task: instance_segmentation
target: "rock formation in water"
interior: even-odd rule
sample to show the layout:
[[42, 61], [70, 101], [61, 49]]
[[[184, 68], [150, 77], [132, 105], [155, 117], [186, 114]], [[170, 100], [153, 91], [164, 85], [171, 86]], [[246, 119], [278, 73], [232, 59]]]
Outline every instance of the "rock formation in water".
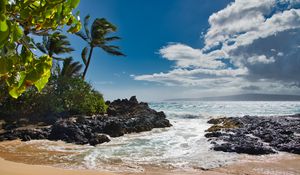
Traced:
[[282, 151], [291, 153], [300, 154], [300, 114], [296, 114], [298, 115], [282, 116], [263, 117], [255, 116], [246, 116], [238, 118], [226, 118], [212, 119], [207, 122], [214, 125], [206, 131], [209, 132], [204, 135], [210, 140], [213, 145], [213, 149], [217, 151], [232, 152], [243, 153], [255, 155], [269, 154], [279, 152], [277, 151]]

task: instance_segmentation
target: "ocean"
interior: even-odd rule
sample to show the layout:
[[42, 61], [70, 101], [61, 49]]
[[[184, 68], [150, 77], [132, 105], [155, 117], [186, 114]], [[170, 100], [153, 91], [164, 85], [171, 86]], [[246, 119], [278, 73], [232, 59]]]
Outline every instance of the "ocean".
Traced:
[[300, 102], [237, 102], [239, 101], [231, 102], [180, 101], [181, 102], [161, 102], [149, 103], [150, 107], [158, 111], [164, 111], [173, 126], [169, 128], [153, 129], [152, 131], [132, 134], [128, 134], [122, 137], [112, 138], [111, 142], [102, 144], [95, 147], [84, 145], [84, 146], [68, 144], [59, 144], [47, 141], [31, 141], [26, 144], [36, 144], [41, 149], [46, 149], [50, 151], [58, 151], [70, 153], [60, 157], [61, 161], [56, 163], [57, 166], [63, 166], [68, 168], [98, 169], [103, 171], [124, 172], [139, 172], [143, 171], [145, 166], [154, 166], [175, 169], [194, 170], [206, 168], [213, 168], [232, 163], [238, 159], [238, 154], [234, 153], [230, 153], [218, 152], [211, 150], [211, 145], [204, 136], [206, 129], [211, 126], [206, 122], [211, 118], [216, 117], [240, 117], [246, 115], [271, 116], [274, 115], [286, 115], [300, 113]]

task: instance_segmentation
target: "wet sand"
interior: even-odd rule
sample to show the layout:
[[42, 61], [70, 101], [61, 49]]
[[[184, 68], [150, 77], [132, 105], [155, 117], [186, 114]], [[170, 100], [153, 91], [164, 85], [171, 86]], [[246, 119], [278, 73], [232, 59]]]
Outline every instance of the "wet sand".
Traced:
[[35, 144], [24, 144], [24, 142], [16, 141], [11, 141], [9, 142], [0, 142], [0, 149], [0, 173], [2, 175], [54, 175], [112, 175], [116, 174], [131, 175], [193, 175], [191, 174], [200, 175], [296, 175], [300, 174], [300, 155], [289, 154], [285, 153], [263, 156], [257, 156], [241, 155], [238, 161], [230, 165], [218, 168], [206, 170], [196, 169], [192, 170], [172, 169], [143, 165], [145, 171], [137, 173], [113, 173], [94, 170], [76, 169], [69, 170], [61, 168], [53, 167], [58, 161], [62, 166], [64, 162], [68, 162], [68, 164], [74, 164], [74, 169], [77, 163], [67, 158], [71, 154], [77, 156], [73, 149], [69, 152], [53, 151], [37, 149]]
[[299, 175], [300, 173], [300, 155], [289, 154], [285, 153], [281, 153], [279, 154], [270, 155], [264, 156], [245, 156], [241, 157], [240, 161], [228, 166], [215, 169], [215, 170], [212, 171], [219, 172], [225, 174], [242, 175], [240, 174], [247, 175]]
[[0, 159], [0, 174], [3, 175], [113, 175], [113, 173], [107, 173], [94, 171], [84, 170], [69, 170], [58, 168], [42, 165], [30, 165], [21, 163], [17, 163], [9, 161], [3, 160], [5, 159]]

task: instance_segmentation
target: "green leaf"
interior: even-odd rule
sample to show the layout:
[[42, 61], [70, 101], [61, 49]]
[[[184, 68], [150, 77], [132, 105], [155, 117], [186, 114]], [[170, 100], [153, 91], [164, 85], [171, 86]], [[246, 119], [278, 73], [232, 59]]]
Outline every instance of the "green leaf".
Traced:
[[21, 28], [15, 23], [13, 26], [12, 31], [12, 36], [13, 34], [11, 42], [15, 42], [19, 40], [23, 35], [23, 32]]
[[71, 9], [72, 8], [76, 8], [79, 4], [80, 0], [70, 0], [68, 1], [70, 4]]
[[39, 58], [41, 61], [42, 62], [43, 62], [48, 65], [48, 69], [51, 69], [52, 65], [52, 58], [51, 57], [47, 55], [44, 55]]
[[[23, 73], [21, 73], [16, 76], [12, 77], [10, 77], [8, 81], [6, 81], [8, 86], [9, 94], [14, 98], [18, 98], [26, 89], [26, 84], [24, 83], [25, 77], [25, 72]], [[16, 81], [22, 81], [22, 83], [18, 82]]]
[[[6, 82], [9, 94], [15, 98], [19, 96], [25, 91], [27, 87], [34, 85], [40, 90], [45, 86], [51, 74], [52, 60], [48, 55], [51, 52], [46, 52], [47, 56], [43, 56], [37, 59], [35, 54], [34, 49], [40, 48], [47, 51], [48, 47], [41, 47], [33, 42], [33, 36], [41, 37], [42, 36], [48, 36], [58, 28], [63, 28], [67, 25], [70, 26], [69, 32], [75, 33], [81, 29], [81, 22], [71, 13], [79, 4], [80, 0], [16, 0], [12, 3], [8, 5], [8, 0], [0, 0], [0, 77]], [[52, 52], [56, 55], [67, 51], [73, 51], [67, 47], [62, 47], [60, 51]], [[58, 39], [60, 45], [66, 45], [64, 38], [62, 39]]]
[[20, 56], [21, 56], [22, 59], [24, 64], [32, 62], [34, 58], [33, 59], [33, 55], [31, 51], [24, 46], [23, 45], [21, 52]]
[[19, 74], [18, 87], [21, 87], [24, 83], [24, 81], [26, 77], [26, 72], [24, 71], [20, 72]]
[[4, 19], [5, 20], [0, 20], [0, 48], [7, 43], [9, 36], [10, 32], [9, 31], [9, 27], [6, 20]]
[[12, 65], [10, 60], [5, 58], [0, 58], [0, 77], [7, 74], [8, 73], [12, 70]]
[[22, 90], [21, 92], [18, 87], [11, 87], [13, 88], [9, 88], [9, 92], [10, 96], [16, 99], [22, 94]]
[[80, 31], [81, 27], [81, 23], [79, 22], [76, 23], [72, 26], [69, 28], [67, 32], [71, 33], [75, 33]]
[[26, 80], [29, 81], [33, 83], [37, 81], [41, 78], [42, 75], [35, 69], [34, 69], [28, 73], [26, 77]]
[[7, 0], [0, 0], [0, 13], [5, 13], [6, 12], [6, 8]]
[[6, 20], [6, 16], [3, 14], [1, 14], [0, 17], [0, 32], [7, 32], [8, 30], [8, 25]]
[[26, 86], [22, 86], [20, 87], [13, 87], [9, 88], [9, 94], [14, 98], [18, 98], [25, 90], [26, 92]]
[[39, 80], [34, 83], [34, 84], [38, 90], [40, 92], [44, 87], [47, 83], [51, 75], [51, 72], [50, 71], [48, 72], [42, 76]]

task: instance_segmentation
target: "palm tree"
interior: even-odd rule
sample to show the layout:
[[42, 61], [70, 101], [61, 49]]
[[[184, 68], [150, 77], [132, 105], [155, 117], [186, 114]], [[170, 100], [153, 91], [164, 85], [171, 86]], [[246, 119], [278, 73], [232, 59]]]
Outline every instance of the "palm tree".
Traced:
[[56, 32], [54, 33], [49, 35], [45, 35], [44, 34], [42, 43], [34, 43], [39, 50], [43, 53], [48, 55], [53, 58], [53, 61], [52, 74], [58, 74], [59, 71], [60, 73], [60, 66], [58, 62], [59, 61], [64, 61], [64, 58], [58, 57], [58, 55], [63, 54], [69, 53], [75, 50], [71, 47], [71, 45], [69, 41], [68, 41], [66, 36], [58, 32]]
[[[91, 16], [87, 15], [84, 20], [84, 32], [79, 32], [75, 34], [77, 35], [87, 42], [89, 46], [84, 48], [82, 51], [82, 58], [84, 65], [85, 63], [85, 68], [82, 77], [84, 80], [89, 67], [94, 48], [98, 47], [105, 51], [106, 53], [117, 56], [125, 56], [124, 54], [119, 51], [120, 47], [113, 45], [109, 45], [109, 42], [113, 41], [118, 40], [121, 38], [117, 36], [111, 36], [111, 34], [117, 30], [116, 26], [115, 26], [103, 18], [99, 18], [95, 19], [91, 27], [91, 33], [88, 26], [90, 17]], [[88, 58], [86, 58], [88, 52], [89, 50], [89, 53]]]
[[[56, 32], [52, 34], [47, 36], [43, 36], [43, 40], [42, 43], [37, 43], [35, 44], [40, 51], [59, 61], [61, 61], [64, 59], [56, 57], [58, 55], [72, 52], [74, 49], [70, 47], [70, 42], [68, 41], [66, 36], [58, 32]], [[55, 54], [56, 56], [54, 56]]]
[[69, 77], [67, 78], [78, 76], [81, 74], [82, 63], [81, 65], [80, 62], [76, 61], [73, 61], [72, 57], [70, 57], [65, 59], [64, 58], [63, 66], [60, 72], [59, 71], [59, 76], [62, 77]]

